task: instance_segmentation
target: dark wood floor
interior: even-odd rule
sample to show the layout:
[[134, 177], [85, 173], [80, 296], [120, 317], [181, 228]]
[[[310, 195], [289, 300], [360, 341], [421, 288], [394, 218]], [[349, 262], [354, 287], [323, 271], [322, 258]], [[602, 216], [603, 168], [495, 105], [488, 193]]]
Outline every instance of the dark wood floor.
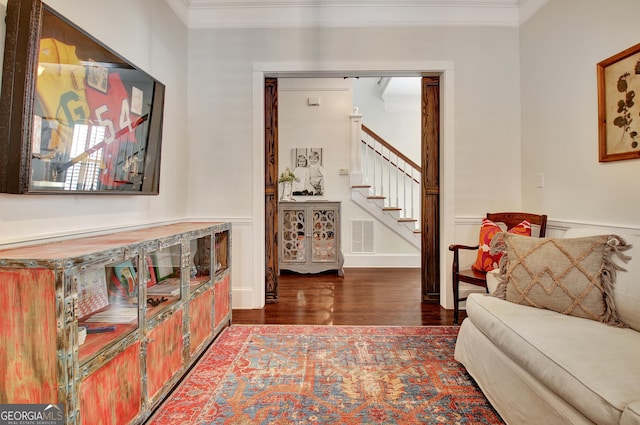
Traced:
[[261, 310], [233, 310], [232, 322], [238, 324], [288, 324], [333, 325], [391, 325], [398, 326], [451, 325], [453, 321], [453, 310], [446, 310], [438, 304], [421, 303], [420, 276], [420, 269], [347, 268], [344, 277], [338, 277], [335, 272], [311, 275], [283, 272], [279, 278], [278, 289], [279, 297], [277, 303], [268, 304]]

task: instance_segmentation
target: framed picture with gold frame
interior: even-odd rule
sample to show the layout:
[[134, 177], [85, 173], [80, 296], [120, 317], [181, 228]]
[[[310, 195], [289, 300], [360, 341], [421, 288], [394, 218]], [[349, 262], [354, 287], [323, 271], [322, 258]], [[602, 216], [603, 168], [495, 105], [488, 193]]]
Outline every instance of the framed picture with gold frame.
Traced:
[[165, 86], [40, 0], [8, 0], [6, 12], [6, 35], [0, 99], [0, 192], [16, 194], [158, 194]]
[[599, 159], [600, 162], [604, 162], [640, 158], [640, 97], [636, 98], [640, 93], [640, 44], [637, 44], [597, 64], [598, 100]]

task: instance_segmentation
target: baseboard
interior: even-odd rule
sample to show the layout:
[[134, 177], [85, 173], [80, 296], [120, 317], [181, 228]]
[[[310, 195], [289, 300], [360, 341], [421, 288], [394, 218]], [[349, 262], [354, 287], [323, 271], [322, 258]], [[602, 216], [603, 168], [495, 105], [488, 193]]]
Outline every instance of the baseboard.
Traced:
[[243, 287], [239, 288], [232, 288], [232, 309], [251, 309], [262, 308], [262, 305], [255, 305], [255, 296], [253, 289], [249, 287]]
[[381, 268], [421, 268], [421, 259], [419, 254], [380, 254], [360, 255], [348, 254], [344, 256], [345, 260], [344, 265], [345, 268], [352, 267]]

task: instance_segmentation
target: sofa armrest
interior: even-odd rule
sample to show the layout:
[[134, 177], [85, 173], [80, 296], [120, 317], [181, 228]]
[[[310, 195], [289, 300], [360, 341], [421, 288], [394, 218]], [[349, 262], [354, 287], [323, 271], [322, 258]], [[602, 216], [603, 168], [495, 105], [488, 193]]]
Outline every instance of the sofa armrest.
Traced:
[[640, 401], [636, 401], [627, 405], [621, 416], [620, 425], [640, 425]]

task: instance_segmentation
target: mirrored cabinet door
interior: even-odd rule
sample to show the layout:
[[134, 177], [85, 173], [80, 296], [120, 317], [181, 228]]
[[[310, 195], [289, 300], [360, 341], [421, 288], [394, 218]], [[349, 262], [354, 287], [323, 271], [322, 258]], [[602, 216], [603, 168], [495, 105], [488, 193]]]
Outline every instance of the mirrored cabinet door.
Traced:
[[343, 276], [343, 258], [341, 250], [340, 231], [340, 224], [341, 206], [340, 202], [321, 201], [282, 201], [279, 202], [278, 255], [279, 270], [288, 270], [300, 273], [317, 273], [330, 270], [336, 270], [339, 276]]
[[337, 215], [339, 211], [335, 208], [323, 208], [315, 207], [311, 209], [312, 225], [312, 247], [311, 262], [336, 263], [338, 258], [338, 252], [336, 232], [336, 228], [338, 224]]

